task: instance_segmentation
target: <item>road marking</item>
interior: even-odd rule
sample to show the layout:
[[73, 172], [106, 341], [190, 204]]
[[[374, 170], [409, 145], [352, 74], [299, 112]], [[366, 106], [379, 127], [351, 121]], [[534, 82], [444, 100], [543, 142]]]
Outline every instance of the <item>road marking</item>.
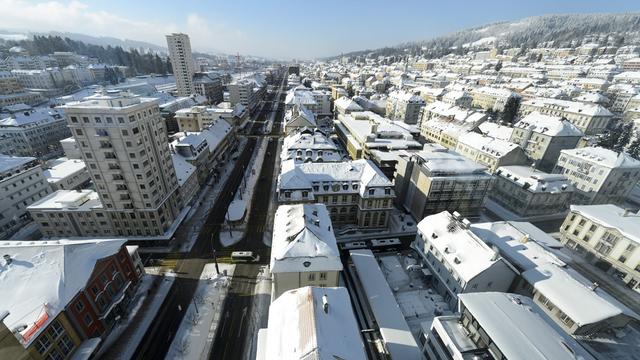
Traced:
[[239, 326], [238, 332], [236, 338], [239, 338], [241, 334], [242, 329], [242, 325], [246, 316], [247, 311], [247, 307], [245, 306], [242, 311], [242, 315]]

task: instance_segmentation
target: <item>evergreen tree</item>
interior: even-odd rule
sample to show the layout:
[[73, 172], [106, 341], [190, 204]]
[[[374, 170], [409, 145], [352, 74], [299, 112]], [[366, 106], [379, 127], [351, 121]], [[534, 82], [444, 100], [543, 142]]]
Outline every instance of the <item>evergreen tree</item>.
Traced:
[[598, 140], [598, 146], [609, 149], [613, 149], [617, 141], [620, 136], [622, 131], [622, 127], [618, 124], [605, 132]]
[[504, 106], [504, 108], [500, 115], [500, 120], [504, 122], [509, 124], [513, 123], [519, 108], [520, 104], [520, 97], [511, 96], [507, 101]]
[[633, 123], [628, 123], [620, 126], [620, 133], [615, 140], [612, 150], [613, 150], [619, 153], [622, 152], [631, 139], [633, 132]]
[[634, 141], [630, 143], [629, 147], [628, 148], [628, 154], [634, 158], [638, 160], [640, 160], [640, 130], [636, 135], [636, 137]]
[[495, 65], [494, 70], [497, 72], [499, 72], [501, 69], [503, 65], [501, 60]]

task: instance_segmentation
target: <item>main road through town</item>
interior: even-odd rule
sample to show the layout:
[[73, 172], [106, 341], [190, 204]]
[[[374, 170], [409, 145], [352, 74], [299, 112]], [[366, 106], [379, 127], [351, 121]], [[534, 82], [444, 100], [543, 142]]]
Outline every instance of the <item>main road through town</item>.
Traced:
[[[262, 135], [265, 120], [270, 118], [274, 120], [273, 133], [279, 133], [284, 110], [282, 102], [285, 79], [280, 79], [280, 87], [273, 93], [268, 95], [251, 128], [247, 141], [216, 203], [209, 214], [192, 249], [186, 253], [156, 254], [157, 259], [172, 258], [176, 260], [173, 268], [177, 277], [156, 317], [135, 352], [134, 359], [163, 359], [166, 354], [197, 288], [199, 278], [205, 264], [212, 262], [214, 248], [218, 257], [228, 257], [233, 250], [244, 250], [253, 251], [259, 254], [263, 263], [269, 262], [270, 249], [263, 244], [263, 230], [266, 225], [276, 158], [277, 141], [269, 142], [264, 162], [253, 200], [245, 237], [239, 243], [224, 249], [217, 239], [228, 207], [241, 183], [243, 176], [243, 169], [247, 168], [257, 142], [257, 137]], [[251, 313], [254, 286], [260, 268], [259, 264], [238, 264], [234, 272], [227, 297], [224, 303], [213, 346], [210, 353], [210, 359], [236, 359], [241, 357], [247, 334], [248, 317]], [[176, 242], [185, 241], [189, 224], [185, 224], [183, 229], [179, 228], [176, 233]]]

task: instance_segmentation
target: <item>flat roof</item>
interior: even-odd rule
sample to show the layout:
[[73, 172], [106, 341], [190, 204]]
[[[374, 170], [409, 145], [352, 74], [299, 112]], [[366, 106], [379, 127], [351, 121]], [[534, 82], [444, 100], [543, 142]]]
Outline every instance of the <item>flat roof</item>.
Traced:
[[370, 250], [351, 250], [350, 255], [358, 273], [360, 281], [364, 289], [387, 349], [393, 359], [423, 359], [420, 350], [399, 307], [379, 266], [373, 254]]

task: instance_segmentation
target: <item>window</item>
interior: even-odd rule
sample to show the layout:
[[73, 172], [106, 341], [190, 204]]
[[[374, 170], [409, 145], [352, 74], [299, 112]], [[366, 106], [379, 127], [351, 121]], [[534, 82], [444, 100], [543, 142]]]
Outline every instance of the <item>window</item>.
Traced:
[[52, 322], [47, 331], [49, 335], [53, 340], [57, 339], [63, 332], [64, 334], [64, 329], [60, 324], [58, 321], [53, 321], [55, 322]]
[[47, 351], [51, 346], [51, 342], [49, 338], [46, 334], [42, 334], [38, 339], [35, 344], [36, 346], [36, 350], [41, 354], [43, 354], [47, 352]]
[[45, 359], [48, 360], [63, 360], [65, 357], [62, 355], [60, 353], [57, 349], [52, 349], [46, 357]]
[[84, 319], [85, 325], [89, 326], [90, 325], [93, 323], [93, 320], [89, 314], [86, 314], [84, 317]]
[[375, 189], [369, 189], [368, 192], [369, 195], [374, 195], [375, 193]]
[[81, 136], [83, 135], [83, 131], [80, 129], [75, 129], [76, 135], [80, 135]]
[[322, 282], [322, 280], [327, 280], [327, 273], [325, 272], [320, 272], [319, 277], [319, 278]]
[[58, 347], [67, 355], [69, 355], [73, 349], [74, 349], [75, 345], [71, 338], [66, 334], [64, 334], [61, 339], [58, 343]]
[[308, 281], [315, 281], [315, 273], [309, 273], [308, 276]]

